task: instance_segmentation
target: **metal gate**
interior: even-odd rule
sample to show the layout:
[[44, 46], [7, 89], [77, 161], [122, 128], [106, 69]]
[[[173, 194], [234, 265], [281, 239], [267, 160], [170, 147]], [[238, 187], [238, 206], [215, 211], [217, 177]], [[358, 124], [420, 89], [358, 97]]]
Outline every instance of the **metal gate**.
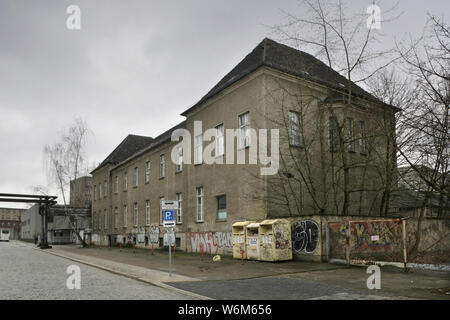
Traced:
[[406, 219], [378, 219], [376, 220], [363, 220], [332, 222], [327, 222], [327, 257], [329, 262], [345, 263], [350, 264], [366, 264], [376, 262], [394, 262], [407, 264], [406, 247], [407, 242], [406, 223]]

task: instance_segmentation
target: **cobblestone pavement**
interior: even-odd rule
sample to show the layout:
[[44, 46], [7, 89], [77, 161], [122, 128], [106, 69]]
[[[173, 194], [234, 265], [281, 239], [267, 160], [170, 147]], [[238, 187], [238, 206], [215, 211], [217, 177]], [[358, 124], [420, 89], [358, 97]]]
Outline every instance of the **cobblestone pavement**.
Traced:
[[190, 291], [216, 299], [259, 300], [259, 299], [278, 300], [324, 299], [325, 300], [370, 300], [393, 299], [405, 299], [402, 297], [393, 297], [368, 294], [361, 290], [348, 289], [343, 287], [305, 280], [282, 278], [284, 277], [270, 277], [262, 278], [241, 280], [221, 281], [185, 282], [171, 283], [170, 285], [181, 289]]
[[45, 253], [17, 242], [0, 242], [0, 300], [9, 299], [40, 299], [44, 300], [87, 299], [132, 299], [136, 300], [149, 299], [165, 299], [172, 300], [187, 299], [191, 300], [193, 298], [161, 288], [91, 267], [79, 264], [81, 272], [81, 290], [71, 290], [67, 288], [66, 283], [67, 279], [70, 275], [66, 273], [67, 267], [76, 263], [72, 261]]

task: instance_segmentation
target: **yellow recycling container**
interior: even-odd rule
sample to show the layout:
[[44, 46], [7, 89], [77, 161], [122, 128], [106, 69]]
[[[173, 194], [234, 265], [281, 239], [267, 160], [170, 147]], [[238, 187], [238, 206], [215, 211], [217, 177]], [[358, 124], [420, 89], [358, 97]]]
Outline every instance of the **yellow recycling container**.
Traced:
[[292, 249], [291, 226], [290, 221], [283, 219], [273, 219], [269, 220], [265, 220], [259, 223], [260, 249], [260, 261], [277, 261], [292, 260]]
[[247, 258], [246, 249], [246, 226], [251, 223], [253, 222], [251, 221], [240, 221], [242, 222], [237, 222], [232, 225], [232, 232], [233, 254], [233, 258], [238, 259], [245, 259]]
[[246, 251], [247, 259], [252, 260], [259, 260], [260, 256], [260, 251], [259, 230], [259, 223], [254, 222], [249, 224], [246, 227]]

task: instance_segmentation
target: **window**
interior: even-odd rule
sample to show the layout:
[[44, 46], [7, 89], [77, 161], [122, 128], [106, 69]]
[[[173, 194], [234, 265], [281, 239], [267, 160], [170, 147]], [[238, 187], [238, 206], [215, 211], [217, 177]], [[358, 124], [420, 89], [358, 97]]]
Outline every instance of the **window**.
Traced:
[[196, 188], [197, 200], [197, 220], [198, 222], [202, 222], [204, 219], [204, 206], [203, 191], [203, 187], [198, 187], [200, 188]]
[[134, 187], [137, 187], [138, 185], [138, 167], [135, 167], [134, 170], [134, 174], [133, 181]]
[[150, 161], [147, 161], [146, 164], [145, 179], [145, 183], [149, 183], [150, 181]]
[[195, 136], [194, 155], [194, 164], [201, 164], [203, 161], [202, 157], [203, 151], [203, 136], [202, 134]]
[[117, 230], [118, 226], [118, 209], [119, 208], [115, 207], [114, 212], [114, 226]]
[[347, 131], [348, 147], [348, 151], [351, 152], [355, 152], [354, 130], [354, 122], [352, 118], [347, 118]]
[[216, 145], [216, 156], [222, 156], [224, 153], [224, 126], [225, 125], [221, 124], [216, 127], [216, 141], [215, 139]]
[[160, 197], [160, 202], [159, 204], [160, 208], [159, 206], [160, 214], [160, 225], [164, 224], [163, 223], [163, 218], [162, 205], [162, 201], [166, 200], [165, 199], [164, 197]]
[[105, 180], [104, 183], [104, 196], [106, 199], [107, 195], [107, 190], [108, 190], [107, 186], [107, 182]]
[[127, 227], [128, 215], [127, 205], [124, 205], [123, 218], [123, 226], [126, 227]]
[[217, 220], [225, 220], [227, 219], [226, 204], [226, 195], [219, 195], [221, 196], [217, 196]]
[[165, 157], [164, 155], [160, 155], [160, 178], [164, 178], [165, 176]]
[[95, 230], [96, 230], [96, 217], [97, 219], [96, 214], [96, 213], [94, 210], [92, 217], [92, 229]]
[[106, 231], [108, 223], [107, 220], [107, 211], [105, 208], [104, 213], [104, 228]]
[[99, 187], [99, 201], [102, 197], [102, 185], [100, 182]]
[[250, 146], [250, 117], [249, 112], [247, 112], [239, 116], [239, 148], [242, 149]]
[[362, 154], [366, 154], [367, 150], [366, 147], [366, 140], [365, 129], [365, 125], [364, 121], [360, 121], [359, 124], [359, 141], [360, 153]]
[[182, 193], [177, 193], [176, 196], [176, 198], [178, 202], [177, 219], [177, 224], [181, 224], [182, 222]]
[[301, 140], [301, 119], [300, 114], [296, 112], [290, 111], [289, 114], [289, 137], [290, 145], [295, 146], [301, 146], [302, 141]]
[[148, 200], [146, 200], [146, 225], [150, 225], [150, 201]]
[[115, 178], [114, 192], [117, 194], [118, 193], [118, 189], [119, 179], [117, 175]]
[[177, 149], [177, 157], [176, 172], [181, 172], [182, 170], [183, 155], [182, 152], [182, 146], [178, 146]]
[[338, 126], [337, 121], [335, 117], [330, 117], [329, 120], [330, 121], [329, 126], [330, 151], [332, 152], [336, 152], [338, 149], [338, 144], [339, 146], [338, 139]]
[[134, 216], [133, 214], [134, 220], [134, 225], [135, 227], [138, 226], [138, 204], [136, 203], [134, 203]]
[[97, 198], [95, 197], [97, 197], [96, 193], [97, 195], [96, 185], [94, 185], [94, 200], [95, 202]]
[[127, 173], [125, 170], [123, 178], [123, 191], [127, 191], [128, 184], [127, 181], [128, 180], [127, 177]]

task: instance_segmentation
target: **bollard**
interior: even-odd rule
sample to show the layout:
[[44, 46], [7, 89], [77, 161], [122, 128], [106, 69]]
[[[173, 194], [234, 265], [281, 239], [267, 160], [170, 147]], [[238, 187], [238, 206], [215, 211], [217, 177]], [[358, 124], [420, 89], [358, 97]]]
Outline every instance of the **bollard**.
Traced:
[[241, 264], [244, 264], [244, 251], [245, 250], [241, 249]]
[[173, 251], [174, 256], [175, 255], [176, 249], [176, 244], [174, 244]]
[[154, 255], [154, 244], [152, 242], [152, 255]]
[[137, 244], [133, 244], [133, 253], [135, 253], [136, 245]]
[[120, 252], [122, 248], [122, 243], [120, 243]]

